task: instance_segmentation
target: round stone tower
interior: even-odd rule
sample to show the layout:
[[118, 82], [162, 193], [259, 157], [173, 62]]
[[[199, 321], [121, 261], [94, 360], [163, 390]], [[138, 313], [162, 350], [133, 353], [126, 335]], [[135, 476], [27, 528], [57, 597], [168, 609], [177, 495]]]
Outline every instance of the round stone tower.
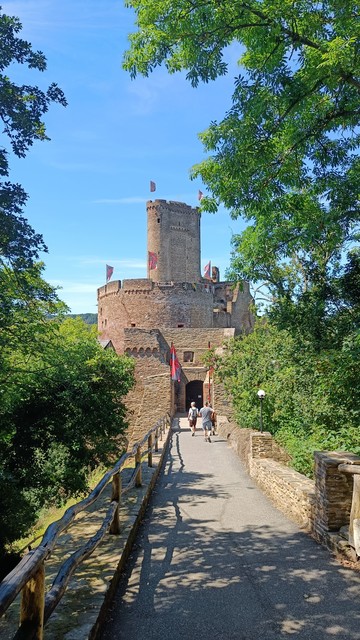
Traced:
[[182, 203], [162, 200], [147, 201], [148, 257], [147, 278], [112, 281], [98, 289], [98, 326], [102, 339], [110, 339], [118, 353], [123, 352], [128, 333], [133, 329], [138, 337], [140, 328], [146, 331], [154, 329], [162, 331], [166, 329], [225, 329], [233, 327], [237, 331], [244, 330], [249, 314], [249, 303], [251, 298], [247, 288], [233, 290], [232, 283], [220, 283], [218, 275], [212, 281], [201, 278], [200, 267], [200, 213], [198, 209]]
[[147, 202], [147, 238], [148, 252], [156, 255], [157, 261], [157, 268], [152, 270], [148, 259], [148, 278], [155, 282], [180, 282], [197, 283], [201, 280], [200, 265], [200, 213], [198, 209], [179, 202], [168, 202], [164, 200], [156, 200]]

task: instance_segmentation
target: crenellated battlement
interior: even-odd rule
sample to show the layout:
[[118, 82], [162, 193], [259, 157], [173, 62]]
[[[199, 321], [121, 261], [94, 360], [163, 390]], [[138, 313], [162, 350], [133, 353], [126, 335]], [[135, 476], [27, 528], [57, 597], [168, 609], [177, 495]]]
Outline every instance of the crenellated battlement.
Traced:
[[121, 291], [121, 281], [119, 280], [114, 280], [101, 287], [97, 290], [97, 295], [98, 299], [99, 299], [110, 294], [112, 294], [117, 293], [120, 289]]
[[158, 211], [160, 206], [162, 211], [167, 211], [172, 213], [170, 214], [176, 214], [181, 213], [188, 214], [196, 214], [201, 217], [201, 213], [198, 207], [193, 207], [184, 203], [176, 201], [170, 201], [162, 199], [157, 199], [153, 201], [148, 201], [146, 207], [148, 211]]

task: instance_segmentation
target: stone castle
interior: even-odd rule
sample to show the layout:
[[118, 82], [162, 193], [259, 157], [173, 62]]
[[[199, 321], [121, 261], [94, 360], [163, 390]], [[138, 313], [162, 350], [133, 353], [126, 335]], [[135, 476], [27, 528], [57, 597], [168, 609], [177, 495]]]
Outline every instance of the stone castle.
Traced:
[[[129, 436], [132, 441], [146, 433], [152, 422], [165, 413], [185, 412], [193, 399], [199, 408], [208, 399], [219, 413], [227, 411], [227, 401], [221, 385], [215, 384], [211, 374], [200, 358], [210, 348], [220, 348], [225, 340], [241, 332], [251, 332], [253, 320], [249, 307], [252, 300], [248, 283], [220, 282], [218, 268], [212, 268], [211, 280], [201, 277], [200, 254], [200, 227], [201, 215], [198, 209], [182, 203], [157, 199], [147, 203], [147, 235], [148, 263], [147, 278], [112, 281], [98, 289], [98, 327], [102, 341], [111, 340], [117, 353], [126, 354], [136, 359], [136, 385], [127, 398], [127, 405], [131, 411]], [[180, 382], [172, 380], [170, 374], [170, 353], [171, 343], [175, 347], [181, 370]]]

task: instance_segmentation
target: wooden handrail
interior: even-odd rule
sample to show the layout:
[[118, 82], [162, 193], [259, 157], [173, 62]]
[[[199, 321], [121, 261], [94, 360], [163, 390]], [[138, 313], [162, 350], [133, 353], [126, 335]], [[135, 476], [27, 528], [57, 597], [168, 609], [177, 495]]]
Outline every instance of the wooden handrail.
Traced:
[[[170, 417], [169, 414], [156, 423], [139, 442], [135, 443], [130, 451], [123, 455], [111, 469], [107, 471], [97, 485], [85, 499], [67, 509], [62, 517], [48, 526], [38, 547], [28, 552], [17, 565], [2, 581], [0, 587], [0, 617], [4, 613], [17, 596], [22, 590], [21, 623], [14, 640], [35, 638], [39, 640], [43, 639], [43, 626], [63, 596], [71, 576], [77, 568], [94, 550], [109, 531], [114, 534], [120, 533], [119, 512], [119, 504], [122, 496], [134, 486], [141, 486], [142, 478], [142, 447], [147, 443], [147, 458], [148, 466], [152, 466], [152, 447], [158, 452], [158, 437], [170, 422]], [[94, 536], [80, 549], [72, 554], [61, 566], [49, 592], [44, 598], [44, 564], [56, 545], [59, 536], [74, 520], [77, 514], [83, 511], [98, 499], [111, 480], [112, 482], [112, 496], [110, 505], [101, 526]], [[122, 489], [120, 472], [130, 458], [135, 458], [135, 467], [127, 485]], [[29, 589], [37, 595], [35, 605], [34, 598], [28, 598]]]

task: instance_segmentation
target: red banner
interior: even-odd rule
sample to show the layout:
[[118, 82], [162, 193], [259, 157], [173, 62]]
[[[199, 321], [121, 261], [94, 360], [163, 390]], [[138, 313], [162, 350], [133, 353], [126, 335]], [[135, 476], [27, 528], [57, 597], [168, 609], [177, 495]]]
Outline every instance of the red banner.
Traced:
[[148, 258], [149, 270], [156, 270], [157, 268], [157, 263], [158, 257], [156, 253], [148, 251]]
[[170, 354], [170, 372], [171, 378], [172, 380], [180, 382], [181, 376], [181, 367], [177, 357], [175, 348], [172, 343], [171, 345]]
[[107, 265], [106, 266], [106, 282], [107, 282], [111, 279], [114, 269], [114, 267]]
[[206, 266], [205, 264], [204, 271], [204, 278], [211, 280], [211, 260]]

